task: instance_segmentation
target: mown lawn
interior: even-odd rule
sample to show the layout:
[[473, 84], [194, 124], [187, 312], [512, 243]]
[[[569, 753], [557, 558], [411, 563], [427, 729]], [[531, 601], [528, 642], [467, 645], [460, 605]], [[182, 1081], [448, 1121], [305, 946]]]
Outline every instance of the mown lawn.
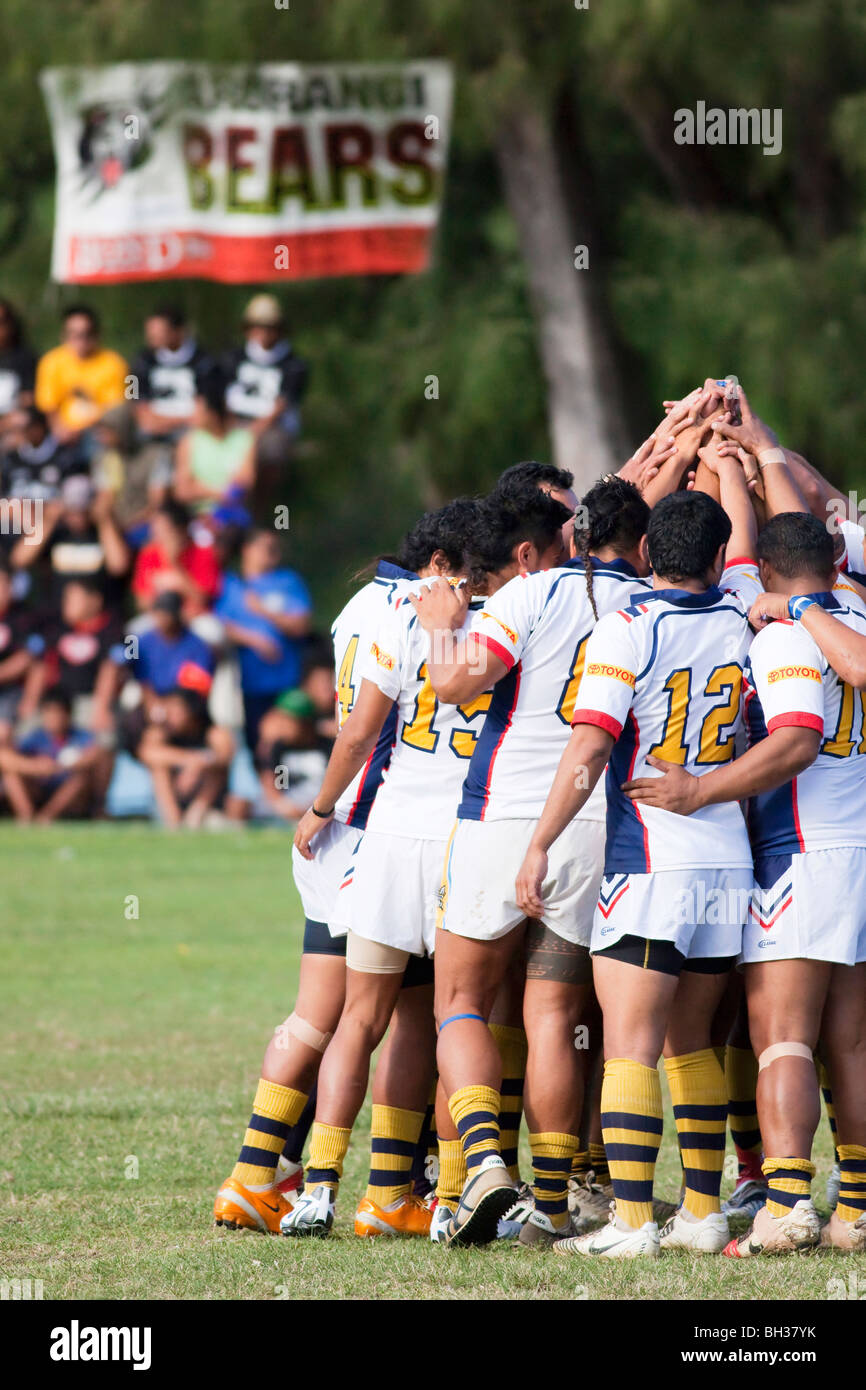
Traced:
[[[655, 1263], [589, 1263], [502, 1248], [452, 1253], [424, 1242], [362, 1242], [351, 1235], [352, 1210], [365, 1185], [369, 1112], [363, 1113], [349, 1157], [335, 1234], [330, 1241], [305, 1243], [214, 1229], [210, 1212], [217, 1183], [229, 1173], [241, 1140], [266, 1036], [292, 1007], [303, 920], [291, 879], [288, 835], [277, 831], [170, 835], [142, 825], [0, 830], [0, 854], [5, 865], [0, 986], [0, 1279], [40, 1279], [45, 1299], [377, 1299], [770, 1298], [826, 1299], [828, 1280], [848, 1274], [853, 1262], [834, 1254], [787, 1260], [737, 1262], [670, 1255]], [[658, 1193], [672, 1198], [680, 1184], [674, 1130], [669, 1116], [659, 1169]], [[826, 1123], [821, 1123], [816, 1194], [820, 1203], [831, 1157]], [[866, 1277], [866, 1260], [857, 1258], [861, 1280]]]

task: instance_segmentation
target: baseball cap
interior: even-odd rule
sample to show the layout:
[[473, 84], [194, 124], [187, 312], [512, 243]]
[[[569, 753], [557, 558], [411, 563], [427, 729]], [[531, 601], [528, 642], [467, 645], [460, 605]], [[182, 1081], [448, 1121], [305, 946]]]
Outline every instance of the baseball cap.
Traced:
[[315, 705], [307, 693], [301, 689], [295, 688], [284, 692], [277, 700], [275, 704], [276, 708], [300, 718], [314, 718], [316, 713]]
[[281, 327], [283, 323], [283, 314], [279, 303], [273, 295], [263, 293], [255, 296], [248, 302], [244, 314], [244, 324], [248, 326]]

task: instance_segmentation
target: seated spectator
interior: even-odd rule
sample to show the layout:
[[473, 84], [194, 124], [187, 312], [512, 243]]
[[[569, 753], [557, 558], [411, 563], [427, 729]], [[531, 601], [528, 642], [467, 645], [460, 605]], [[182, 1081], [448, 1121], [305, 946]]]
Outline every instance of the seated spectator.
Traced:
[[5, 794], [17, 821], [47, 824], [61, 817], [82, 818], [101, 814], [113, 762], [113, 753], [97, 744], [93, 735], [72, 722], [69, 697], [58, 689], [43, 696], [40, 707], [41, 725], [20, 739], [17, 746], [0, 748], [0, 770]]
[[178, 688], [169, 692], [161, 702], [158, 719], [153, 719], [145, 729], [138, 751], [139, 758], [152, 773], [155, 796], [162, 821], [167, 826], [201, 826], [209, 812], [215, 811], [224, 799], [230, 765], [234, 749], [230, 731], [213, 724], [208, 713], [206, 694], [202, 691]]
[[265, 803], [270, 811], [281, 818], [294, 821], [299, 819], [313, 803], [320, 787], [327, 763], [326, 754], [317, 746], [316, 709], [311, 699], [300, 688], [287, 692], [278, 699], [276, 705], [262, 717], [256, 760], [259, 779]]
[[45, 354], [39, 361], [36, 372], [35, 404], [48, 416], [52, 432], [63, 442], [73, 439], [92, 428], [108, 408], [124, 403], [127, 368], [125, 361], [115, 352], [102, 346], [100, 339], [100, 323], [95, 311], [84, 305], [72, 305], [63, 312], [63, 343]]
[[107, 410], [92, 432], [93, 444], [90, 474], [97, 491], [110, 493], [112, 501], [112, 508], [122, 527], [130, 528], [146, 520], [148, 506], [163, 499], [167, 491], [167, 479], [161, 489], [153, 489], [150, 485], [147, 467], [141, 463], [134, 418], [125, 406], [117, 406]]
[[133, 655], [128, 662], [129, 671], [141, 685], [145, 713], [149, 718], [152, 711], [168, 693], [180, 686], [201, 692], [209, 690], [215, 666], [215, 656], [211, 647], [185, 625], [182, 619], [182, 596], [174, 590], [167, 590], [157, 596], [150, 609], [155, 623], [152, 628], [135, 636]]
[[300, 677], [303, 641], [309, 630], [312, 604], [306, 585], [298, 573], [281, 566], [279, 539], [273, 531], [258, 530], [247, 539], [242, 549], [240, 575], [228, 574], [214, 611], [223, 623], [226, 636], [238, 648], [245, 724], [245, 736], [248, 747], [255, 748], [260, 718], [273, 704], [280, 693], [297, 685]]
[[20, 317], [9, 300], [0, 297], [0, 436], [4, 436], [15, 414], [32, 404], [36, 364], [36, 356], [23, 340], [23, 330]]
[[149, 607], [158, 594], [169, 591], [177, 592], [183, 598], [183, 616], [188, 620], [205, 611], [210, 607], [220, 587], [221, 573], [214, 545], [200, 545], [189, 535], [190, 513], [183, 504], [168, 500], [156, 509], [150, 523], [150, 538], [139, 552], [133, 569], [132, 592], [140, 608]]
[[231, 426], [224, 403], [224, 382], [220, 375], [213, 373], [202, 382], [196, 399], [192, 427], [181, 439], [177, 446], [173, 490], [177, 499], [188, 504], [196, 512], [213, 514], [221, 505], [227, 508], [241, 504], [255, 482], [254, 439], [249, 430]]
[[278, 301], [270, 294], [258, 294], [247, 304], [243, 324], [245, 343], [225, 356], [226, 405], [234, 420], [251, 428], [261, 444], [267, 445], [266, 435], [272, 435], [272, 450], [283, 462], [292, 443], [300, 431], [300, 403], [306, 387], [309, 371], [308, 364], [297, 356], [285, 333], [285, 321]]
[[146, 345], [132, 365], [132, 374], [138, 382], [138, 401], [135, 412], [139, 430], [145, 442], [175, 442], [181, 431], [192, 423], [196, 397], [203, 377], [211, 368], [211, 361], [189, 330], [185, 314], [178, 306], [166, 305], [155, 309], [146, 319], [144, 328]]
[[324, 635], [313, 633], [304, 649], [300, 689], [311, 699], [315, 712], [317, 738], [321, 747], [328, 753], [338, 731], [338, 723], [336, 713], [336, 677], [332, 642]]
[[70, 699], [74, 722], [100, 734], [110, 733], [114, 728], [113, 708], [120, 684], [121, 676], [118, 660], [122, 654], [124, 638], [123, 624], [119, 616], [107, 609], [103, 591], [99, 581], [91, 577], [69, 580], [62, 591], [60, 620], [49, 625], [45, 653], [40, 665], [41, 684], [44, 689], [59, 690]]
[[32, 404], [15, 412], [4, 438], [4, 451], [0, 460], [0, 488], [4, 497], [40, 499], [54, 501], [60, 497], [62, 484], [70, 477], [88, 475], [88, 463], [77, 442], [62, 444], [49, 430], [46, 416]]
[[47, 565], [52, 601], [59, 607], [62, 590], [70, 578], [88, 576], [99, 581], [109, 607], [119, 608], [123, 597], [120, 581], [129, 571], [131, 555], [113, 512], [111, 494], [106, 492], [95, 494], [90, 478], [78, 475], [67, 478], [62, 484], [60, 500], [44, 504], [41, 535], [19, 539], [11, 551], [11, 561], [14, 567], [28, 568], [40, 561]]
[[9, 744], [18, 714], [27, 712], [21, 708], [25, 686], [44, 650], [44, 639], [39, 631], [40, 619], [28, 605], [16, 601], [13, 594], [12, 576], [7, 563], [0, 559], [0, 744]]

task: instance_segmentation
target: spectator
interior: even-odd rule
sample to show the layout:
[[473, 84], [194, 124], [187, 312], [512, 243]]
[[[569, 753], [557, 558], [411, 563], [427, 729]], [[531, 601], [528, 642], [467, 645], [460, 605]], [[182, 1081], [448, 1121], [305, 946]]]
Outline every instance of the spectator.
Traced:
[[210, 360], [189, 330], [185, 314], [178, 306], [166, 305], [155, 309], [145, 321], [145, 347], [133, 363], [132, 372], [138, 383], [138, 402], [135, 413], [139, 429], [145, 441], [173, 443], [181, 431], [191, 424], [197, 395], [203, 377], [210, 368]]
[[299, 406], [308, 380], [308, 364], [297, 356], [285, 333], [285, 323], [278, 301], [270, 294], [258, 294], [247, 304], [243, 324], [245, 343], [227, 354], [225, 364], [227, 381], [226, 404], [235, 420], [252, 428], [259, 441], [262, 459], [266, 451], [282, 463], [300, 430]]
[[21, 707], [25, 686], [44, 650], [44, 640], [38, 629], [40, 620], [29, 606], [14, 599], [12, 577], [7, 562], [0, 560], [0, 744], [9, 745], [17, 716], [26, 712]]
[[5, 793], [17, 820], [45, 824], [63, 816], [79, 818], [101, 814], [113, 760], [110, 751], [98, 746], [92, 734], [72, 723], [69, 696], [58, 690], [49, 692], [41, 699], [41, 725], [22, 738], [16, 747], [0, 748], [0, 765]]
[[317, 736], [321, 747], [328, 753], [338, 730], [336, 711], [336, 675], [334, 665], [333, 644], [328, 638], [320, 634], [312, 634], [304, 651], [300, 688], [312, 701], [315, 711]]
[[149, 607], [158, 594], [172, 590], [182, 596], [184, 617], [190, 619], [207, 610], [211, 605], [219, 589], [221, 578], [219, 563], [213, 545], [199, 545], [189, 533], [190, 514], [182, 503], [167, 500], [154, 512], [150, 526], [150, 538], [137, 555], [132, 578], [132, 591], [140, 608]]
[[242, 547], [240, 575], [226, 575], [222, 593], [215, 607], [216, 614], [223, 622], [226, 635], [238, 648], [240, 666], [246, 741], [251, 749], [255, 747], [261, 717], [274, 703], [279, 694], [297, 685], [301, 672], [303, 641], [309, 631], [312, 605], [309, 593], [300, 575], [280, 565], [280, 546], [275, 532], [262, 529], [253, 533]]
[[206, 697], [203, 692], [177, 687], [168, 693], [161, 704], [160, 719], [150, 722], [144, 732], [139, 749], [139, 757], [152, 773], [155, 797], [163, 823], [170, 827], [202, 825], [206, 816], [221, 804], [226, 790], [229, 766], [233, 755], [233, 741], [229, 730], [213, 725], [208, 714]]
[[311, 806], [321, 785], [327, 763], [327, 755], [317, 746], [316, 709], [312, 700], [299, 688], [280, 696], [274, 707], [263, 716], [256, 761], [260, 783], [265, 803], [270, 811], [283, 819], [298, 820]]
[[93, 427], [108, 408], [123, 403], [125, 396], [126, 363], [117, 353], [100, 345], [100, 322], [94, 310], [84, 305], [72, 305], [63, 312], [63, 343], [45, 354], [37, 364], [35, 398], [37, 406], [48, 416], [52, 432], [63, 442], [76, 438]]
[[154, 621], [153, 628], [135, 636], [135, 653], [130, 663], [131, 672], [141, 685], [145, 715], [149, 717], [162, 698], [179, 686], [204, 692], [209, 690], [215, 666], [213, 649], [185, 625], [182, 619], [182, 597], [176, 590], [166, 590], [155, 599], [151, 609]]
[[40, 672], [44, 688], [58, 689], [70, 698], [74, 722], [98, 733], [108, 733], [114, 728], [113, 707], [120, 684], [119, 658], [122, 652], [124, 637], [121, 619], [106, 608], [104, 592], [98, 580], [92, 577], [68, 580], [62, 592], [60, 620], [51, 631]]
[[112, 495], [106, 491], [95, 495], [89, 477], [77, 475], [63, 481], [60, 500], [44, 504], [41, 534], [19, 540], [10, 552], [13, 566], [27, 569], [41, 559], [47, 564], [52, 586], [52, 598], [58, 607], [63, 588], [71, 577], [89, 576], [99, 581], [110, 607], [119, 608], [122, 598], [121, 580], [129, 571], [131, 555], [112, 510]]
[[0, 485], [3, 497], [57, 500], [62, 484], [68, 477], [87, 475], [88, 463], [76, 441], [63, 444], [49, 430], [46, 416], [32, 404], [14, 414], [10, 427], [4, 437], [5, 450], [0, 465]]
[[255, 482], [254, 437], [248, 429], [232, 427], [224, 403], [224, 382], [220, 374], [212, 373], [202, 381], [195, 403], [192, 428], [181, 439], [177, 447], [173, 488], [175, 496], [198, 512], [214, 512], [220, 504], [239, 504]]
[[9, 300], [0, 297], [0, 436], [5, 433], [15, 413], [32, 404], [36, 365], [35, 355], [23, 340], [23, 330], [19, 315]]

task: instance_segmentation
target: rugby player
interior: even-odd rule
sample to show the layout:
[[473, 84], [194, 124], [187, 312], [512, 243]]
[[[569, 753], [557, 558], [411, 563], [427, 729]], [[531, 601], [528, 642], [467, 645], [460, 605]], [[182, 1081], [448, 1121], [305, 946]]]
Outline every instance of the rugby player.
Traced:
[[[485, 692], [461, 707], [440, 707], [430, 682], [426, 660], [426, 638], [409, 604], [397, 602], [378, 633], [360, 670], [361, 684], [355, 707], [338, 735], [317, 801], [297, 827], [294, 843], [303, 858], [315, 857], [314, 841], [332, 816], [332, 808], [370, 754], [393, 702], [398, 706], [394, 751], [365, 833], [347, 864], [340, 892], [345, 895], [348, 930], [346, 1004], [322, 1067], [305, 1191], [280, 1224], [284, 1235], [327, 1235], [333, 1224], [336, 1194], [353, 1125], [366, 1091], [370, 1057], [386, 1030], [408, 959], [432, 954], [442, 855], [465, 768], [491, 697]], [[412, 1155], [420, 1133], [431, 1082], [435, 1041], [430, 1007], [428, 1050], [418, 1045], [406, 1059], [399, 1101], [379, 1133], [374, 1112], [370, 1187], [356, 1214], [355, 1229], [426, 1235], [431, 1213], [407, 1190]], [[534, 486], [517, 497], [494, 504], [507, 518], [511, 539], [495, 582], [556, 563], [562, 558], [562, 529], [568, 510]], [[469, 577], [458, 570], [451, 580]]]
[[[723, 1073], [709, 1036], [712, 1017], [739, 949], [752, 878], [749, 842], [738, 807], [713, 808], [685, 823], [654, 807], [644, 815], [620, 788], [658, 754], [699, 773], [732, 758], [741, 716], [742, 673], [750, 636], [744, 604], [731, 587], [754, 596], [754, 515], [740, 462], [719, 457], [717, 449], [702, 456], [717, 472], [726, 511], [702, 491], [680, 492], [662, 499], [651, 515], [646, 536], [654, 589], [620, 611], [603, 616], [589, 639], [569, 742], [516, 882], [517, 900], [529, 917], [543, 910], [550, 851], [588, 799], [607, 763], [608, 814], [604, 872], [592, 932], [593, 975], [604, 1018], [603, 1134], [616, 1200], [610, 1223], [601, 1231], [556, 1242], [557, 1253], [617, 1258], [659, 1254], [661, 1243], [652, 1205], [654, 1168], [662, 1130], [662, 1103], [657, 1061], [664, 1050], [684, 1169], [685, 1203], [663, 1229], [665, 1247], [717, 1252], [727, 1243], [728, 1229], [719, 1201], [725, 1139], [727, 1098]], [[706, 909], [721, 900], [727, 905], [721, 923]], [[718, 845], [724, 844], [726, 867], [718, 867]], [[726, 570], [726, 548], [730, 540], [734, 556]]]

